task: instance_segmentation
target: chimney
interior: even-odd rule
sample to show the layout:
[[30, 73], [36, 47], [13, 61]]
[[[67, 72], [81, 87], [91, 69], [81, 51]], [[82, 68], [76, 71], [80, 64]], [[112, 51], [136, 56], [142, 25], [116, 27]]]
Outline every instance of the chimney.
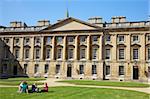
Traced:
[[102, 18], [100, 17], [92, 17], [88, 19], [88, 22], [92, 24], [98, 24], [103, 23]]
[[10, 22], [10, 26], [13, 27], [22, 27], [22, 22], [20, 21], [12, 21], [14, 22]]
[[110, 19], [113, 20], [110, 22], [114, 23], [117, 23], [126, 22], [126, 17], [124, 16], [114, 16]]
[[38, 26], [46, 26], [50, 25], [50, 21], [48, 20], [41, 20], [39, 21], [38, 22]]

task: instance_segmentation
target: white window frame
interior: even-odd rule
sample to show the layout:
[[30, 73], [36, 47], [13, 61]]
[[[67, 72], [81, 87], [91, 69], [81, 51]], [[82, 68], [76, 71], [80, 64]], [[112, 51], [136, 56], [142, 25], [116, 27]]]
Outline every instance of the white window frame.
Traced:
[[47, 74], [49, 70], [49, 65], [47, 64], [45, 64], [44, 69], [44, 73]]
[[123, 35], [119, 35], [118, 38], [118, 42], [124, 42], [125, 40], [125, 36]]
[[132, 42], [139, 42], [139, 36], [137, 35], [133, 35], [132, 38]]
[[[106, 48], [105, 51], [105, 58], [106, 60], [110, 60], [111, 58], [111, 49], [110, 48]], [[108, 51], [109, 51], [109, 52], [108, 53]]]
[[15, 58], [18, 59], [20, 58], [20, 49], [19, 48], [15, 48], [14, 51]]
[[106, 35], [106, 37], [105, 41], [107, 42], [111, 42], [111, 35]]
[[74, 39], [75, 41], [74, 37], [67, 37], [68, 44], [69, 43], [74, 43]]
[[24, 40], [24, 45], [29, 45], [30, 43], [30, 38], [29, 37], [25, 37]]
[[17, 45], [19, 45], [20, 41], [20, 38], [18, 37], [16, 38], [14, 38], [14, 43]]
[[79, 65], [79, 72], [80, 76], [82, 74], [84, 74], [84, 65]]
[[124, 66], [120, 65], [119, 68], [119, 76], [121, 76], [125, 74]]
[[[119, 55], [118, 56], [119, 58], [119, 60], [124, 60], [125, 58], [125, 49], [124, 48], [120, 48], [118, 49], [119, 53], [118, 51]], [[124, 52], [121, 52], [122, 51]]]
[[92, 65], [92, 75], [97, 74], [97, 65]]
[[94, 47], [92, 50], [92, 59], [95, 60], [93, 59], [98, 59], [98, 48]]
[[46, 58], [47, 60], [51, 59], [51, 48], [47, 47], [46, 50]]
[[35, 74], [39, 73], [39, 64], [35, 64], [34, 69], [34, 74]]
[[86, 36], [80, 36], [80, 43], [86, 43]]
[[111, 69], [109, 65], [106, 65], [106, 76], [110, 76], [110, 74], [111, 70], [109, 69]]
[[73, 48], [69, 48], [68, 51], [68, 59], [73, 59], [74, 57], [74, 49]]
[[138, 60], [139, 58], [139, 49], [137, 48], [133, 48], [133, 60]]
[[57, 48], [57, 59], [62, 59], [62, 53], [63, 49], [61, 48]]
[[35, 45], [41, 44], [41, 38], [39, 37], [35, 37]]
[[56, 68], [55, 72], [56, 74], [60, 74], [60, 64], [56, 64]]
[[57, 44], [62, 44], [63, 42], [63, 38], [64, 37], [60, 36], [55, 38], [57, 38]]
[[[24, 51], [24, 59], [29, 59], [30, 55], [30, 49], [29, 48], [25, 48]], [[27, 52], [28, 49], [28, 54]]]
[[28, 64], [24, 64], [24, 73], [27, 74], [28, 72]]
[[80, 59], [86, 59], [86, 48], [80, 48]]
[[98, 42], [98, 36], [92, 36], [92, 41], [94, 42]]
[[147, 51], [148, 54], [146, 55], [148, 55], [147, 58], [149, 61], [150, 59], [150, 48], [148, 48]]
[[35, 59], [37, 60], [40, 59], [40, 52], [41, 52], [40, 48], [35, 48], [35, 53], [34, 51], [35, 55]]
[[48, 36], [46, 38], [46, 44], [51, 44], [52, 42], [52, 37]]

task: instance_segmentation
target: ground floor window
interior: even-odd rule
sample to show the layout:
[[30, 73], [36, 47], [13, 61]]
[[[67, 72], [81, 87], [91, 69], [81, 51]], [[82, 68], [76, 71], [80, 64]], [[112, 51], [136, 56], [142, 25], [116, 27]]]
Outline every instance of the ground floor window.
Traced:
[[96, 66], [97, 65], [92, 65], [92, 75], [95, 74], [97, 74], [97, 70], [95, 69], [97, 69]]
[[60, 73], [60, 65], [58, 63], [56, 66], [56, 72], [55, 70], [56, 74]]
[[106, 75], [110, 75], [110, 66], [106, 66]]
[[45, 64], [44, 73], [48, 73], [49, 67], [49, 65], [47, 64]]
[[35, 74], [39, 72], [39, 65], [37, 64], [35, 64], [34, 72]]
[[124, 66], [119, 66], [119, 76], [122, 75], [124, 75]]
[[24, 73], [27, 74], [27, 66], [29, 65], [25, 64], [24, 65]]
[[7, 73], [7, 64], [3, 64], [2, 69], [1, 67], [2, 73], [2, 74], [5, 73]]
[[79, 68], [79, 74], [84, 74], [84, 65], [80, 65]]

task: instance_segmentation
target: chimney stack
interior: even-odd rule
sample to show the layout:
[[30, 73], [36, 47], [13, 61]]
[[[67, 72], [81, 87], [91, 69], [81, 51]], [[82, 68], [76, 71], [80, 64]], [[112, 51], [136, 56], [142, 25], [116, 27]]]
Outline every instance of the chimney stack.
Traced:
[[10, 22], [10, 26], [13, 27], [22, 27], [23, 26], [21, 21], [12, 21], [14, 22]]
[[88, 22], [92, 24], [98, 24], [103, 23], [102, 18], [100, 17], [92, 17], [88, 19]]
[[48, 20], [41, 20], [39, 21], [38, 22], [38, 26], [46, 26], [50, 25], [50, 21]]
[[114, 16], [110, 19], [113, 20], [110, 22], [114, 23], [117, 23], [126, 22], [126, 17], [124, 16]]

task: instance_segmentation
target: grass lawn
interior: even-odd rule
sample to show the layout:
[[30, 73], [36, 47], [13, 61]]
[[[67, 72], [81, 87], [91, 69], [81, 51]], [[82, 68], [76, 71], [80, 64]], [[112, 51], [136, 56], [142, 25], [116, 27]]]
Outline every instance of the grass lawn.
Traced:
[[146, 84], [138, 82], [120, 82], [106, 81], [91, 80], [65, 80], [61, 81], [57, 81], [60, 82], [64, 82], [73, 84], [82, 85], [88, 85], [103, 86], [109, 86], [124, 87], [149, 87], [150, 85], [148, 84]]
[[0, 88], [0, 95], [1, 99], [149, 99], [149, 95], [145, 93], [133, 91], [123, 90], [112, 89], [96, 88], [88, 88], [72, 87], [53, 87], [49, 88], [49, 93], [28, 93], [30, 94], [22, 93], [17, 94], [17, 88]]
[[38, 85], [44, 84], [42, 82], [38, 82], [36, 81], [45, 80], [45, 78], [10, 78], [8, 79], [0, 79], [0, 85], [13, 85], [11, 86], [15, 85], [13, 86], [19, 85], [21, 81], [27, 81], [28, 85], [30, 85], [36, 82]]

